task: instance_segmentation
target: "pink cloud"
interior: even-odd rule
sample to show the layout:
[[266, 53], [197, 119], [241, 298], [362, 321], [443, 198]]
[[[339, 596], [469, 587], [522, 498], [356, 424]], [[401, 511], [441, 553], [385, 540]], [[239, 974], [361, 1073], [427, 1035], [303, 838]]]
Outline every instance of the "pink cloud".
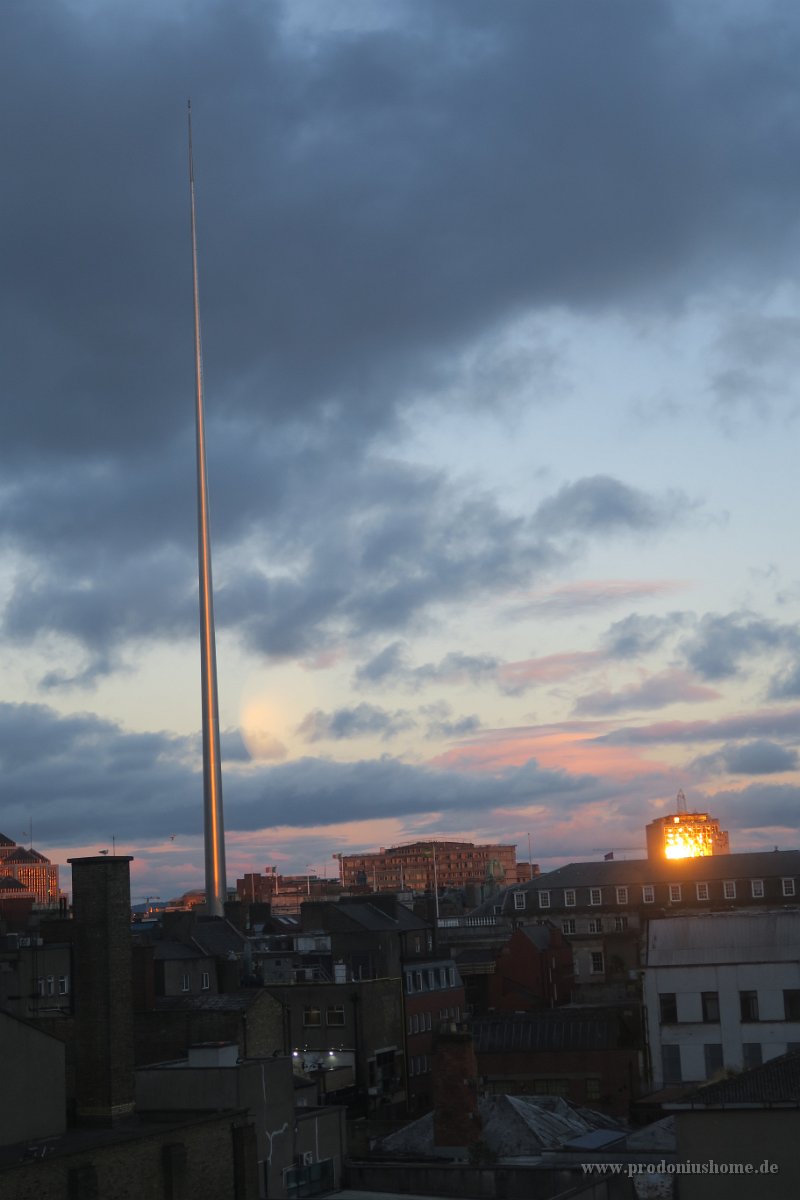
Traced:
[[525, 611], [540, 611], [555, 615], [572, 615], [577, 612], [609, 608], [618, 604], [629, 603], [682, 590], [689, 584], [687, 580], [584, 580], [533, 594], [523, 605]]
[[517, 691], [536, 683], [548, 684], [562, 681], [597, 667], [604, 661], [602, 655], [595, 651], [575, 651], [506, 663], [498, 669], [498, 680], [503, 688], [510, 691]]

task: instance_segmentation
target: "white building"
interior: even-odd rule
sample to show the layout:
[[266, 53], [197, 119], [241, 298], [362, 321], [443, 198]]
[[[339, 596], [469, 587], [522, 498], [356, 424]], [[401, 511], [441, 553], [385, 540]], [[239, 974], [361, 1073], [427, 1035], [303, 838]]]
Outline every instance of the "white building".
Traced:
[[649, 923], [644, 976], [644, 998], [653, 1087], [657, 1089], [669, 1084], [705, 1081], [727, 1069], [739, 1071], [800, 1047], [800, 910], [763, 912], [733, 912], [655, 920]]

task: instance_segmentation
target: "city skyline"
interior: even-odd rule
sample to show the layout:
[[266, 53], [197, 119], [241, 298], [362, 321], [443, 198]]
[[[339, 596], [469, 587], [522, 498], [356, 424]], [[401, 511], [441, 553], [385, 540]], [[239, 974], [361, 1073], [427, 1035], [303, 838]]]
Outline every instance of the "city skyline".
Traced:
[[228, 881], [272, 863], [288, 873], [336, 868], [332, 855], [429, 838], [514, 843], [542, 867], [644, 842], [645, 825], [674, 808], [676, 793], [729, 829], [732, 851], [798, 845], [799, 575], [793, 559], [800, 315], [795, 53], [800, 46], [800, 14], [783, 2], [721, 6], [603, 0], [591, 5], [440, 3], [204, 3], [187, 11], [63, 0], [43, 18], [19, 5], [4, 15], [7, 191], [3, 227], [3, 539], [0, 563], [0, 760], [4, 766], [0, 830], [20, 843], [32, 819], [36, 845], [56, 863], [104, 848], [130, 855], [134, 896], [199, 887], [204, 871], [194, 514], [193, 373], [185, 165], [185, 100], [193, 102]]

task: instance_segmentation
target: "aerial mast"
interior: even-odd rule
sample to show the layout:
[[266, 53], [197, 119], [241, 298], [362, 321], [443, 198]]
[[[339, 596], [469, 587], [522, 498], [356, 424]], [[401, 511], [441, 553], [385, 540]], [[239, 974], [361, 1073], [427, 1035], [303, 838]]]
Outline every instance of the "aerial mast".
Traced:
[[195, 360], [198, 548], [203, 754], [205, 870], [206, 912], [222, 917], [227, 896], [220, 749], [216, 655], [205, 439], [203, 373], [200, 321], [195, 191], [192, 140], [191, 105], [188, 101], [188, 134]]

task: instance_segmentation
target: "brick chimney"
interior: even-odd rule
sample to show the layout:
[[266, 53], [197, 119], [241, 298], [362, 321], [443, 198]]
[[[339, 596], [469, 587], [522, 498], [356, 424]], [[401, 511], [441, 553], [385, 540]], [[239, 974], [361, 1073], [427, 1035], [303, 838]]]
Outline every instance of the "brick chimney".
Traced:
[[76, 1114], [80, 1123], [110, 1125], [134, 1110], [134, 1072], [130, 890], [129, 855], [71, 859], [73, 883], [73, 919], [76, 1091]]
[[442, 1026], [434, 1041], [433, 1068], [432, 1072], [434, 1113], [434, 1146], [436, 1151], [449, 1153], [453, 1158], [466, 1158], [470, 1147], [480, 1139], [482, 1126], [478, 1104], [477, 1065], [472, 1035], [451, 1024]]

